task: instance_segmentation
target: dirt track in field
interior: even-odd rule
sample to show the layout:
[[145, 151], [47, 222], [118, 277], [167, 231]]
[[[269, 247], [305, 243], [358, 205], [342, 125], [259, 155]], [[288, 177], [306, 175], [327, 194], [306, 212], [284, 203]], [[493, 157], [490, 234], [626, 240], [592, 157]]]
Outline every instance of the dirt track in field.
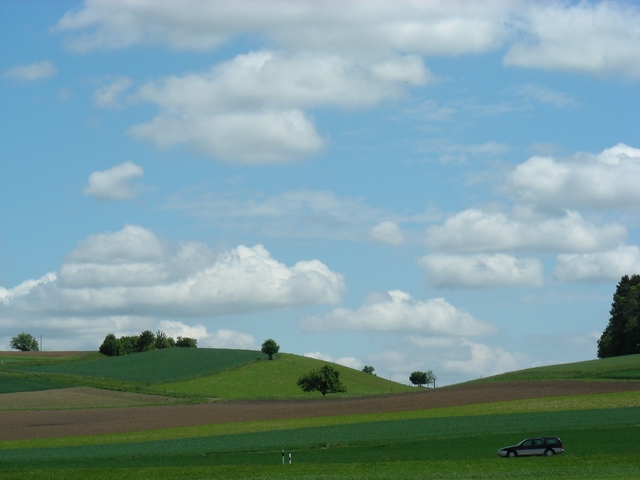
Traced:
[[71, 410], [51, 410], [0, 412], [0, 440], [28, 439], [128, 432], [198, 425], [258, 420], [267, 420], [370, 413], [395, 412], [533, 398], [620, 392], [640, 390], [640, 382], [590, 382], [568, 381], [543, 381], [535, 382], [489, 383], [485, 384], [447, 387], [413, 393], [349, 399], [329, 399], [302, 401], [243, 401], [223, 402], [189, 405]]

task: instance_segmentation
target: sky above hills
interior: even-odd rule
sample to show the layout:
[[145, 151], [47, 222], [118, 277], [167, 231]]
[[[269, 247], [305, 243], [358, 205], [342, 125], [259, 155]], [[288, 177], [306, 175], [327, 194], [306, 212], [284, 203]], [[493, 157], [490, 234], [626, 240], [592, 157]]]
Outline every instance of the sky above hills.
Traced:
[[619, 277], [640, 272], [640, 7], [636, 2], [424, 1], [223, 1], [88, 0], [0, 2], [0, 158], [0, 350], [8, 350], [10, 338], [24, 330], [43, 340], [44, 350], [96, 350], [106, 334], [127, 335], [149, 330], [197, 338], [201, 347], [258, 348], [265, 339], [274, 338], [284, 351], [333, 361], [357, 368], [372, 364], [377, 374], [405, 383], [413, 370], [433, 370], [442, 385], [532, 366], [593, 359]]

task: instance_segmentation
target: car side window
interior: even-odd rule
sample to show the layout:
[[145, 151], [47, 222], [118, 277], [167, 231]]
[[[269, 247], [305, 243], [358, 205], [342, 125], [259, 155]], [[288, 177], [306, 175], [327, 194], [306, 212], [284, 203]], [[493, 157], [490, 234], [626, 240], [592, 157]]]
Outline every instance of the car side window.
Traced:
[[523, 443], [524, 448], [525, 447], [533, 446], [532, 445], [532, 440], [528, 440]]

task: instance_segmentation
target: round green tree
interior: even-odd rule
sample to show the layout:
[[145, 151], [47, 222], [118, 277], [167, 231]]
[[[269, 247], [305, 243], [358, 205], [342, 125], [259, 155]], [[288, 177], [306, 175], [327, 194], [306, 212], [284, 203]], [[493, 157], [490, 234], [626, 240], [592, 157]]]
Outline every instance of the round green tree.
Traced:
[[303, 375], [298, 379], [297, 384], [304, 392], [318, 391], [324, 396], [328, 393], [342, 393], [347, 391], [346, 387], [339, 381], [339, 372], [328, 365], [325, 365], [318, 371], [313, 370], [307, 374]]
[[11, 348], [22, 351], [39, 351], [39, 345], [37, 340], [30, 334], [22, 332], [11, 339], [10, 344]]
[[268, 339], [262, 344], [261, 349], [262, 353], [263, 353], [269, 356], [269, 360], [272, 360], [274, 354], [278, 353], [280, 346], [272, 339]]

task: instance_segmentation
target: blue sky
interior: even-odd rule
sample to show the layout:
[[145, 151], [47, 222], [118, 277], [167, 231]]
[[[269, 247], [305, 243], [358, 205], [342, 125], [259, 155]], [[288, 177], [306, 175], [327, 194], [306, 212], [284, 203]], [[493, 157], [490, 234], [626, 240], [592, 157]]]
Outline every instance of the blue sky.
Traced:
[[44, 350], [96, 350], [107, 333], [135, 334], [148, 329], [197, 338], [201, 347], [256, 348], [267, 338], [274, 338], [284, 351], [316, 357], [358, 368], [373, 364], [377, 374], [407, 383], [411, 371], [432, 369], [442, 385], [531, 366], [596, 358], [596, 340], [606, 325], [613, 292], [621, 275], [640, 273], [640, 29], [640, 6], [630, 2], [332, 2], [244, 1], [240, 2], [89, 0], [82, 2], [1, 2], [1, 32], [0, 319], [0, 349], [9, 349], [10, 338], [23, 330], [43, 339]]

